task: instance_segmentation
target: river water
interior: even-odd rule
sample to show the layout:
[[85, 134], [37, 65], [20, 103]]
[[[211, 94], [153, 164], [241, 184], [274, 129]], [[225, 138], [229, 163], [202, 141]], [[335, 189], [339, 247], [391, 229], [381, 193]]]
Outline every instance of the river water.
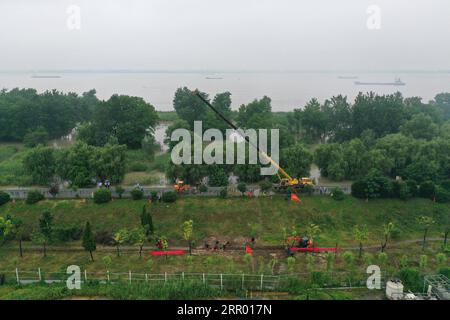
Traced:
[[[40, 92], [52, 89], [81, 93], [96, 88], [99, 99], [107, 99], [114, 93], [141, 96], [158, 110], [165, 111], [173, 110], [173, 98], [175, 90], [180, 87], [186, 86], [192, 89], [198, 88], [212, 96], [219, 92], [230, 91], [232, 95], [233, 108], [236, 109], [242, 104], [267, 95], [272, 99], [272, 106], [274, 111], [286, 111], [303, 106], [312, 98], [317, 98], [321, 101], [334, 95], [343, 94], [352, 99], [361, 91], [365, 92], [370, 91], [383, 94], [399, 91], [405, 96], [420, 96], [426, 101], [432, 99], [437, 93], [450, 92], [450, 73], [340, 73], [191, 73], [70, 73], [56, 73], [61, 78], [34, 78], [31, 73], [0, 73], [0, 88], [10, 89], [15, 87], [26, 88], [35, 88]], [[355, 79], [342, 78], [356, 75], [358, 81], [371, 82], [392, 82], [398, 77], [407, 84], [404, 86], [358, 86], [354, 84]], [[47, 73], [42, 75], [56, 75]]]

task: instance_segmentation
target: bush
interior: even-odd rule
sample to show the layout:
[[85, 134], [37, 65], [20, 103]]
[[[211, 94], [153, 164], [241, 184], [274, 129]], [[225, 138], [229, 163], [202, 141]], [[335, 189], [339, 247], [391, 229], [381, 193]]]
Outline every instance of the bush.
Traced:
[[331, 194], [332, 198], [335, 200], [340, 201], [344, 199], [345, 195], [342, 189], [338, 187], [334, 188]]
[[143, 191], [142, 191], [138, 189], [133, 189], [131, 192], [131, 196], [133, 200], [140, 200], [142, 199], [144, 195]]
[[244, 182], [240, 182], [237, 187], [237, 188], [243, 195], [247, 190], [247, 186]]
[[26, 202], [28, 204], [34, 204], [44, 199], [44, 195], [38, 190], [30, 190], [27, 195]]
[[207, 186], [203, 184], [202, 183], [199, 187], [199, 191], [202, 193], [207, 192], [208, 190]]
[[371, 170], [367, 176], [363, 179], [355, 182], [352, 185], [352, 196], [363, 199], [372, 198], [386, 198], [392, 196], [392, 184], [390, 180], [386, 177], [382, 175], [379, 171], [375, 170]]
[[436, 191], [436, 187], [434, 183], [431, 181], [426, 181], [421, 184], [419, 188], [419, 193], [420, 197], [431, 199], [434, 199]]
[[435, 195], [436, 197], [436, 201], [440, 203], [446, 203], [450, 202], [450, 191], [440, 186], [437, 186], [436, 189]]
[[166, 203], [172, 203], [176, 201], [177, 199], [177, 195], [175, 191], [166, 191], [168, 192], [164, 192], [162, 196], [162, 201]]
[[352, 196], [357, 197], [355, 198], [365, 199], [367, 198], [366, 191], [365, 191], [367, 186], [365, 181], [361, 180], [354, 182], [351, 186], [351, 192]]
[[110, 201], [111, 201], [112, 197], [111, 198], [111, 193], [109, 189], [100, 189], [94, 192], [94, 202], [98, 204], [106, 203]]
[[307, 194], [311, 196], [312, 195], [314, 191], [314, 187], [312, 185], [308, 184], [306, 186], [305, 184], [301, 190], [301, 192]]
[[262, 192], [266, 192], [271, 190], [272, 188], [272, 184], [271, 182], [267, 180], [264, 180], [260, 182], [259, 185]]
[[404, 285], [406, 290], [409, 290], [413, 292], [419, 292], [423, 287], [423, 279], [418, 270], [414, 268], [402, 268], [399, 273], [399, 277]]
[[3, 191], [0, 191], [0, 205], [6, 204], [6, 203], [10, 201], [10, 199], [11, 199], [9, 194]]
[[220, 198], [227, 198], [228, 194], [228, 192], [227, 188], [224, 188], [220, 190], [219, 195]]
[[211, 171], [209, 175], [209, 184], [216, 187], [227, 186], [229, 181], [228, 182], [229, 177], [228, 173], [222, 168], [218, 167], [212, 167]]
[[111, 232], [107, 231], [98, 231], [95, 235], [96, 244], [97, 243], [103, 245], [114, 245], [114, 242], [113, 235]]
[[115, 189], [115, 191], [119, 197], [120, 198], [122, 198], [123, 193], [124, 195], [125, 190], [124, 188], [120, 186], [116, 186]]
[[444, 267], [439, 269], [439, 274], [446, 276], [448, 278], [450, 278], [450, 267]]

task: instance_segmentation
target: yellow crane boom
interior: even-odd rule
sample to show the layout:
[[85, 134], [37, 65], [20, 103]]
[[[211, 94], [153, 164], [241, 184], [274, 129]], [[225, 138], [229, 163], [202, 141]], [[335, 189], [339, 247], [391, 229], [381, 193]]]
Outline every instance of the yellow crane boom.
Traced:
[[[252, 143], [249, 138], [241, 133], [239, 129], [220, 112], [207, 100], [196, 90], [192, 92], [196, 96], [202, 101], [214, 112], [233, 129], [252, 146], [264, 157], [272, 164], [276, 167], [279, 172], [283, 175], [290, 185], [298, 185], [299, 181], [293, 178], [275, 161], [268, 155], [264, 152], [260, 150], [258, 146]], [[284, 180], [280, 178], [280, 180]]]

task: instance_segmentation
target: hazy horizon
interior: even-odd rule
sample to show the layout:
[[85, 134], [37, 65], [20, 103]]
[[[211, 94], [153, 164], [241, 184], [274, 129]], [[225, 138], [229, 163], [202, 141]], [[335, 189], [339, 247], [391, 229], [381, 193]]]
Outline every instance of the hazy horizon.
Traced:
[[[450, 70], [450, 44], [447, 40], [450, 29], [450, 0], [349, 0], [345, 1], [325, 0], [312, 1], [286, 0], [193, 0], [189, 1], [177, 0], [39, 0], [2, 0], [0, 4], [0, 39], [2, 44], [0, 70], [139, 70], [196, 71], [305, 71], [318, 70], [382, 72], [388, 70]], [[379, 29], [370, 29], [367, 25], [374, 13], [369, 8], [375, 4], [379, 10]]]

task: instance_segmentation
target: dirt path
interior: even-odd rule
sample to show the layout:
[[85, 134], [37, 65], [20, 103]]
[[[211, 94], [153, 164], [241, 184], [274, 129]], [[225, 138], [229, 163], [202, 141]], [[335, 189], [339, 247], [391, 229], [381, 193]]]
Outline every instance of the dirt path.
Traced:
[[[80, 246], [47, 246], [47, 252], [80, 252], [84, 251], [84, 248]], [[412, 239], [400, 241], [393, 243], [388, 243], [387, 248], [395, 248], [403, 245], [412, 244], [418, 244], [422, 242], [422, 237], [417, 239]], [[255, 251], [265, 251], [274, 252], [286, 249], [282, 245], [277, 246], [273, 245], [271, 246], [256, 246]], [[117, 252], [117, 248], [113, 246], [97, 246], [97, 252], [108, 252], [115, 253]], [[120, 246], [120, 252], [138, 252], [139, 248], [135, 246]], [[42, 246], [24, 246], [23, 249], [25, 253], [30, 251], [37, 252], [42, 252]], [[244, 251], [244, 246], [233, 246], [231, 245], [227, 247], [226, 251]], [[211, 249], [207, 250], [199, 247], [192, 251], [203, 254], [215, 251]], [[365, 250], [379, 250], [382, 244], [378, 245], [363, 246]], [[0, 250], [15, 251], [19, 251], [17, 246], [12, 247], [8, 246], [9, 247], [0, 248]], [[154, 246], [143, 246], [143, 252], [146, 252], [156, 250]], [[341, 250], [359, 250], [358, 245], [353, 247], [340, 247]], [[428, 238], [426, 242], [432, 242], [443, 241], [443, 238]], [[184, 247], [176, 246], [169, 249], [175, 249], [188, 250], [188, 247]]]

